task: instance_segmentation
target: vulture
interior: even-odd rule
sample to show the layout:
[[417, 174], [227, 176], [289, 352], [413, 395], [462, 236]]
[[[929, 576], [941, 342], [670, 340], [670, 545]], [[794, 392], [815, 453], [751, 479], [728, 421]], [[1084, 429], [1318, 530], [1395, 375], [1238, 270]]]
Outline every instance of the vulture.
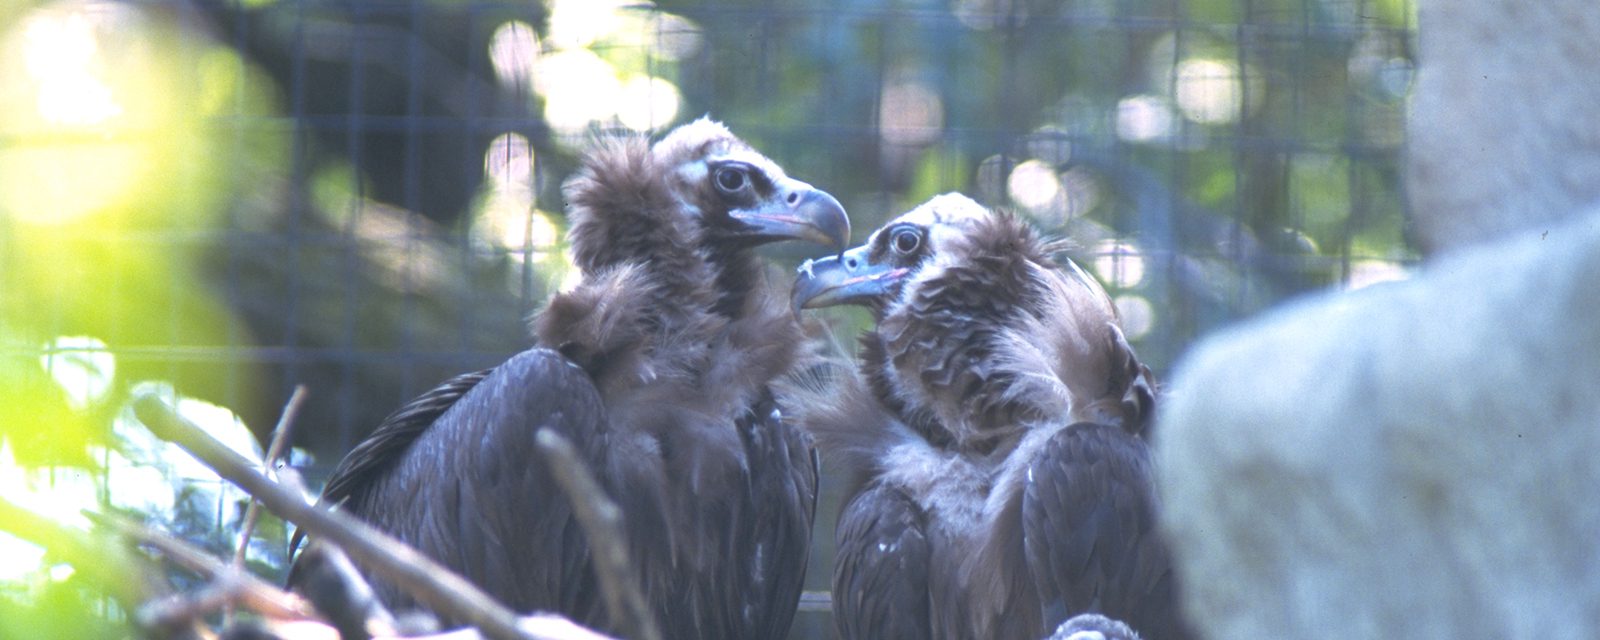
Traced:
[[861, 337], [860, 365], [829, 388], [818, 385], [801, 421], [830, 460], [839, 460], [858, 474], [837, 525], [832, 591], [836, 629], [842, 638], [1038, 639], [1079, 614], [1092, 613], [1124, 622], [1147, 640], [1189, 638], [1178, 612], [1168, 550], [1158, 533], [1147, 431], [1155, 397], [1153, 375], [1137, 358], [1121, 330], [1116, 309], [1099, 283], [1070, 261], [1052, 258], [1063, 245], [1045, 241], [1024, 221], [955, 193], [936, 197], [875, 231], [861, 247], [802, 265], [791, 302], [799, 309], [851, 303], [871, 308], [877, 325]]
[[[811, 438], [781, 415], [770, 384], [804, 357], [804, 339], [787, 297], [771, 294], [754, 247], [783, 239], [805, 239], [843, 248], [848, 244], [849, 222], [836, 198], [794, 178], [714, 121], [702, 119], [676, 129], [653, 145], [641, 135], [598, 140], [565, 186], [572, 259], [583, 275], [578, 286], [554, 296], [531, 322], [537, 345], [494, 368], [453, 378], [394, 412], [341, 461], [326, 484], [321, 500], [380, 528], [451, 568], [518, 611], [554, 611], [591, 627], [614, 631], [621, 625], [605, 610], [584, 532], [534, 444], [537, 431], [551, 429], [568, 439], [623, 513], [625, 534], [641, 591], [668, 638], [781, 638], [787, 633], [801, 593], [817, 490], [818, 464]], [[395, 609], [418, 604], [387, 581], [369, 576], [380, 599]]]

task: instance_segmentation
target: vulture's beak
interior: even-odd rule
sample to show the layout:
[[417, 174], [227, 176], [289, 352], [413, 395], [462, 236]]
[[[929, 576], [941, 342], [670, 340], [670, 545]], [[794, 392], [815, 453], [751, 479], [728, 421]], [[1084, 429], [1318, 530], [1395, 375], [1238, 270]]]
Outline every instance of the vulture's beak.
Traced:
[[895, 267], [887, 264], [879, 265], [868, 262], [869, 244], [843, 252], [838, 256], [815, 260], [808, 260], [800, 266], [792, 297], [792, 306], [797, 310], [847, 304], [869, 304], [875, 299], [889, 294], [893, 286], [908, 273], [910, 269]]
[[777, 191], [771, 198], [750, 208], [731, 210], [730, 216], [750, 227], [749, 237], [765, 242], [789, 239], [804, 239], [841, 250], [848, 245], [850, 236], [850, 223], [843, 207], [831, 194], [796, 180], [786, 180], [777, 184]]

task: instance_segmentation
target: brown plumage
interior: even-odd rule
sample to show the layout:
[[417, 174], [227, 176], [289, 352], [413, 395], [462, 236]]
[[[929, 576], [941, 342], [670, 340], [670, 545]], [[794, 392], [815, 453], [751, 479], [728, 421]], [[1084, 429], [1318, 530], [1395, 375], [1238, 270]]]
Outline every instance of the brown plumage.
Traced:
[[[794, 237], [844, 244], [849, 225], [834, 198], [792, 178], [716, 123], [704, 119], [678, 129], [653, 146], [640, 136], [601, 141], [566, 186], [572, 254], [585, 279], [571, 291], [556, 295], [532, 323], [539, 345], [491, 371], [462, 378], [398, 411], [339, 465], [323, 497], [435, 557], [518, 609], [554, 611], [599, 628], [612, 628], [599, 598], [583, 533], [532, 444], [539, 429], [555, 429], [572, 441], [622, 509], [643, 590], [670, 638], [783, 637], [799, 597], [815, 500], [816, 466], [809, 438], [782, 419], [768, 385], [802, 356], [802, 335], [785, 302], [768, 295], [761, 266], [750, 250], [759, 244]], [[391, 585], [376, 580], [376, 590], [391, 606], [414, 604]]]
[[1122, 336], [1115, 307], [1098, 283], [1069, 261], [1055, 261], [1058, 245], [1044, 241], [1025, 222], [957, 195], [945, 194], [888, 223], [858, 248], [803, 266], [793, 302], [806, 307], [850, 303], [873, 307], [878, 325], [864, 336], [859, 370], [819, 397], [796, 402], [808, 410], [802, 421], [830, 456], [866, 476], [841, 514], [833, 587], [837, 627], [844, 638], [899, 637], [1037, 639], [1077, 613], [1096, 612], [1125, 621], [1150, 640], [1188, 637], [1177, 615], [1169, 558], [1155, 528], [1155, 502], [1145, 439], [1154, 397], [1154, 378]]

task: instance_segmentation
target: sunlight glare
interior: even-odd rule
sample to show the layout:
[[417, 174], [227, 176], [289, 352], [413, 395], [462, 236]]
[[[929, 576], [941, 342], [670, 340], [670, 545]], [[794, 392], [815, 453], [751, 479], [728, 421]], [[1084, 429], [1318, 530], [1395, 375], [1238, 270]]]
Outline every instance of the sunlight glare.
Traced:
[[560, 50], [586, 47], [617, 32], [626, 23], [622, 12], [633, 10], [641, 5], [650, 6], [636, 0], [554, 0], [550, 5], [548, 38], [552, 45]]
[[1169, 104], [1160, 97], [1149, 95], [1137, 95], [1122, 99], [1116, 106], [1116, 130], [1119, 137], [1130, 142], [1151, 142], [1170, 136], [1173, 126], [1173, 115]]
[[81, 511], [97, 509], [99, 505], [96, 479], [89, 470], [70, 467], [46, 467], [30, 468], [18, 464], [9, 442], [0, 442], [0, 497], [22, 508], [66, 526], [87, 528], [89, 523]]
[[81, 410], [105, 398], [110, 389], [115, 372], [115, 356], [108, 351], [105, 343], [95, 338], [83, 336], [61, 336], [44, 346], [44, 354], [40, 356], [40, 364], [62, 389], [72, 407]]
[[678, 117], [681, 101], [681, 95], [676, 85], [662, 78], [637, 75], [628, 79], [621, 89], [621, 99], [616, 105], [618, 119], [624, 126], [636, 131], [651, 131], [658, 130], [670, 124]]
[[622, 97], [622, 84], [614, 66], [588, 49], [569, 49], [544, 56], [535, 71], [535, 88], [545, 101], [544, 116], [551, 128], [561, 135], [578, 136], [585, 132], [590, 123], [607, 119], [613, 115]]
[[31, 542], [13, 536], [0, 530], [0, 583], [11, 583], [26, 578], [41, 569], [45, 554], [45, 549]]
[[85, 12], [70, 13], [42, 12], [28, 19], [24, 28], [24, 57], [27, 70], [37, 86], [37, 108], [40, 116], [48, 123], [72, 126], [97, 125], [122, 114], [123, 109], [102, 77], [105, 72], [101, 67], [96, 26]]

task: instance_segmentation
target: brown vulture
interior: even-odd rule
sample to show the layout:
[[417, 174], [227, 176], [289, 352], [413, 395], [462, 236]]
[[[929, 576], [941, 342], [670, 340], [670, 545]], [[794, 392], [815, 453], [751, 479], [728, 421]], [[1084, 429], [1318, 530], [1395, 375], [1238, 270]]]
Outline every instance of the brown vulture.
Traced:
[[[584, 532], [533, 443], [536, 431], [551, 428], [571, 441], [624, 513], [626, 536], [644, 595], [669, 638], [782, 638], [788, 631], [801, 591], [816, 495], [817, 461], [808, 435], [782, 418], [768, 385], [801, 357], [803, 337], [787, 301], [766, 292], [763, 267], [751, 249], [767, 242], [795, 238], [845, 247], [850, 232], [843, 208], [832, 196], [792, 177], [716, 123], [703, 119], [677, 129], [653, 145], [640, 136], [601, 141], [588, 153], [579, 172], [565, 184], [572, 255], [584, 278], [573, 290], [556, 295], [532, 322], [538, 345], [489, 370], [456, 377], [398, 410], [343, 459], [326, 484], [322, 499], [387, 531], [465, 576], [519, 611], [554, 611], [596, 628], [616, 630], [602, 604]], [[415, 607], [408, 595], [375, 578], [376, 593], [391, 607]]]
[[881, 227], [860, 247], [802, 266], [792, 302], [801, 308], [855, 303], [873, 308], [877, 326], [863, 336], [860, 367], [809, 407], [801, 423], [816, 436], [821, 450], [862, 474], [840, 517], [832, 588], [836, 629], [843, 638], [969, 638], [1038, 640], [1077, 614], [1093, 612], [1128, 623], [1148, 640], [1188, 637], [1179, 620], [1168, 550], [1156, 531], [1156, 505], [1145, 433], [1154, 401], [1153, 378], [1123, 337], [1114, 304], [1097, 282], [1070, 261], [1053, 259], [1060, 246], [1043, 241], [1025, 222], [956, 194], [939, 196]]

